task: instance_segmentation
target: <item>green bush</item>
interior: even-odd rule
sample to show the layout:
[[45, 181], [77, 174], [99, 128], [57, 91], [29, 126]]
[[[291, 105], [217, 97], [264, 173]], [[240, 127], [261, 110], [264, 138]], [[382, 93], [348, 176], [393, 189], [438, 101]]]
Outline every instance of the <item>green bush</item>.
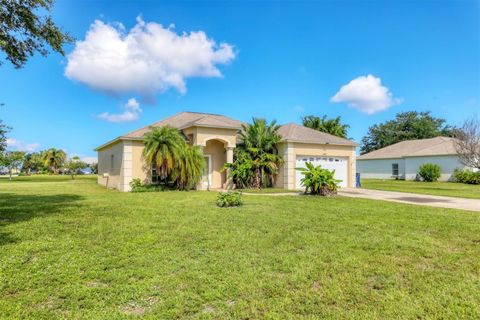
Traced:
[[135, 178], [130, 182], [131, 192], [139, 193], [142, 192], [152, 192], [163, 191], [166, 189], [165, 186], [161, 185], [152, 185], [142, 184], [141, 180], [137, 178]]
[[470, 184], [480, 184], [480, 171], [475, 172], [467, 169], [455, 169], [454, 173], [453, 174], [453, 178], [455, 182]]
[[301, 180], [301, 184], [305, 187], [305, 193], [309, 193], [315, 195], [319, 194], [320, 195], [327, 196], [332, 195], [337, 193], [338, 183], [342, 181], [335, 179], [334, 176], [335, 170], [331, 171], [327, 169], [323, 169], [320, 165], [316, 167], [311, 163], [307, 161], [306, 168], [295, 168], [304, 176]]
[[426, 164], [422, 164], [419, 168], [418, 175], [426, 182], [432, 182], [437, 181], [439, 177], [440, 179], [441, 173], [441, 169], [439, 165], [430, 163], [424, 163]]
[[231, 207], [238, 206], [242, 205], [242, 196], [240, 192], [234, 191], [229, 191], [227, 192], [220, 192], [218, 195], [216, 203], [218, 207]]

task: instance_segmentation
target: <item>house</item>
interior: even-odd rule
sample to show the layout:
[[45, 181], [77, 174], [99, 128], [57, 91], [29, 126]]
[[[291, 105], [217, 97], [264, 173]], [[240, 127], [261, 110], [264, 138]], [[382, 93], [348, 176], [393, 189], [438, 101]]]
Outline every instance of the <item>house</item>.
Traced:
[[454, 138], [442, 137], [435, 137], [437, 138], [403, 141], [362, 155], [357, 158], [357, 172], [359, 172], [362, 178], [372, 178], [389, 179], [394, 178], [412, 180], [416, 178], [419, 168], [422, 164], [429, 163], [439, 164], [441, 171], [441, 177], [439, 180], [445, 181], [449, 180], [453, 172], [457, 168], [464, 168], [465, 166], [458, 161]]
[[[160, 121], [121, 136], [102, 145], [95, 149], [98, 153], [98, 183], [109, 188], [114, 188], [120, 191], [130, 191], [129, 184], [133, 178], [138, 178], [145, 182], [153, 182], [156, 176], [155, 168], [148, 168], [142, 158], [143, 144], [143, 135], [149, 131], [151, 127], [159, 127], [167, 125], [178, 128], [193, 145], [201, 146], [207, 163], [204, 176], [199, 186], [200, 189], [213, 188], [222, 188], [226, 185], [227, 179], [226, 174], [222, 170], [223, 164], [233, 162], [233, 152], [238, 142], [238, 134], [242, 128], [242, 122], [222, 115], [191, 112], [182, 112]], [[283, 137], [277, 148], [284, 161], [275, 182], [275, 186], [287, 189], [301, 189], [300, 176], [295, 167], [304, 167], [306, 162], [311, 162], [329, 169], [334, 169], [336, 177], [341, 180], [340, 187], [354, 187], [355, 163], [355, 149], [357, 144], [351, 141], [304, 127], [296, 124], [291, 123], [281, 126], [279, 133]]]

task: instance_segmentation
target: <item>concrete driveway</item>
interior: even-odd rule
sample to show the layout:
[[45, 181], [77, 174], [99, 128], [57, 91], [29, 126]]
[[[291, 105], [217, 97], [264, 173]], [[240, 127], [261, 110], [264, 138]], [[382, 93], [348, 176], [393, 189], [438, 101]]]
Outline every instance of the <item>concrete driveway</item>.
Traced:
[[436, 207], [457, 209], [475, 211], [480, 211], [480, 200], [473, 199], [459, 198], [440, 196], [428, 195], [409, 193], [374, 190], [358, 188], [341, 188], [338, 193], [339, 195], [348, 197], [363, 198], [396, 202]]

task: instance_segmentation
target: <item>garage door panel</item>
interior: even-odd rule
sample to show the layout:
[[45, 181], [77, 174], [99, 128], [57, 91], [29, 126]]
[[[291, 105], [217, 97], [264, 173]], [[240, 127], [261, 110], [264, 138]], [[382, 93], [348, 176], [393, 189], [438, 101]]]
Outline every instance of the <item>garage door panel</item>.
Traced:
[[[339, 184], [340, 187], [347, 187], [348, 179], [348, 158], [344, 157], [324, 156], [310, 156], [297, 156], [296, 161], [296, 168], [305, 168], [307, 162], [311, 162], [315, 166], [320, 165], [322, 168], [330, 170], [335, 170], [334, 177], [339, 180], [343, 180]], [[301, 180], [303, 176], [300, 171], [296, 170], [296, 189], [301, 189], [305, 188], [301, 185]]]

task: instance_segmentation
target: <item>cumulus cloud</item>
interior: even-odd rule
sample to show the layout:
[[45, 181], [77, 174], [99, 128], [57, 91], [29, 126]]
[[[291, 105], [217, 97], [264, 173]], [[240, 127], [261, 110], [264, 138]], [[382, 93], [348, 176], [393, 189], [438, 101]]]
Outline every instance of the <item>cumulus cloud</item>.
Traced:
[[22, 141], [18, 140], [14, 138], [7, 138], [6, 141], [8, 150], [21, 151], [29, 152], [33, 152], [37, 151], [40, 145], [39, 143], [26, 143]]
[[174, 88], [182, 94], [186, 92], [186, 79], [193, 77], [221, 77], [222, 75], [216, 65], [227, 64], [236, 57], [232, 45], [225, 43], [218, 44], [207, 36], [203, 31], [194, 31], [187, 33], [177, 34], [172, 26], [164, 27], [160, 24], [153, 22], [146, 23], [141, 18], [137, 18], [137, 24], [127, 32], [121, 23], [107, 24], [99, 20], [94, 21], [86, 35], [85, 40], [76, 42], [73, 52], [69, 54], [65, 74], [68, 78], [85, 84], [94, 89], [115, 95], [134, 93], [139, 95], [148, 100], [152, 100], [155, 94]]
[[389, 89], [381, 84], [381, 79], [370, 74], [366, 76], [361, 76], [352, 80], [347, 84], [342, 86], [338, 92], [331, 98], [330, 102], [341, 103], [347, 103], [347, 105], [367, 114], [373, 114], [385, 110], [394, 105], [400, 104], [403, 99], [394, 98]]
[[110, 122], [129, 122], [138, 120], [142, 110], [137, 100], [132, 98], [127, 101], [127, 103], [123, 106], [124, 112], [117, 114], [111, 114], [107, 112], [104, 112], [98, 115], [98, 118]]

